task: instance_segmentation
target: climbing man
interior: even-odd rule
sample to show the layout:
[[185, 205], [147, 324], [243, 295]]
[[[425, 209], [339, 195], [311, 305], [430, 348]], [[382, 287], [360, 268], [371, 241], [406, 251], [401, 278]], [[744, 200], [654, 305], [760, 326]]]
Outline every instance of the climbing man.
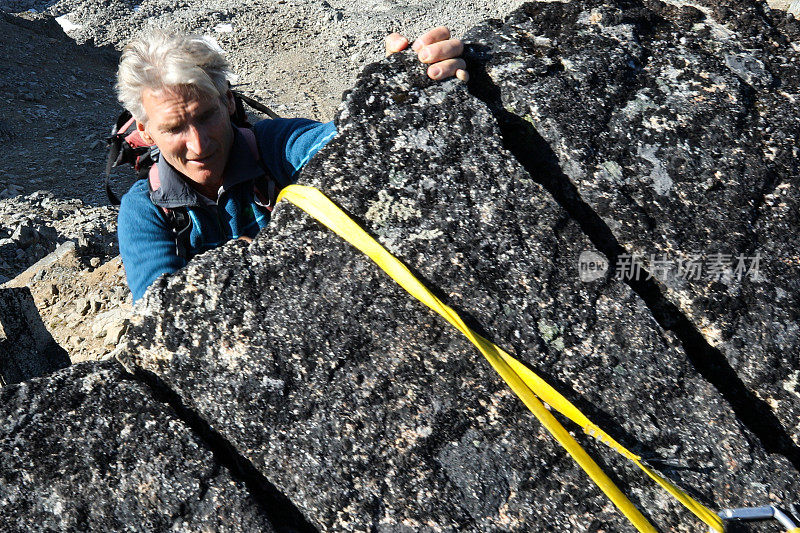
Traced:
[[[230, 122], [236, 103], [228, 81], [231, 74], [230, 65], [208, 40], [200, 36], [153, 31], [130, 42], [122, 52], [116, 86], [120, 102], [132, 115], [141, 138], [158, 149], [160, 155], [150, 178], [137, 181], [122, 198], [118, 219], [119, 248], [134, 301], [140, 299], [148, 287], [162, 274], [176, 272], [195, 255], [237, 238], [252, 239], [267, 223], [278, 190], [294, 181], [298, 172], [318, 150], [337, 134], [333, 122], [321, 123], [306, 119], [277, 119], [260, 121], [250, 130], [237, 128]], [[462, 42], [451, 38], [448, 28], [438, 27], [421, 36], [412, 46], [432, 79], [439, 80], [454, 76], [467, 81]], [[402, 36], [394, 32], [385, 39], [387, 55], [408, 48], [409, 42]]]

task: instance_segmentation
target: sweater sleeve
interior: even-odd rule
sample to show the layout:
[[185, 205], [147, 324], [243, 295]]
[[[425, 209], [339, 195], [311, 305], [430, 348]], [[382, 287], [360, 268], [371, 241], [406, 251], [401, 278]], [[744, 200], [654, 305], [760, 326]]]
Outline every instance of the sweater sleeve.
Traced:
[[307, 119], [275, 119], [259, 121], [253, 128], [258, 140], [261, 156], [280, 186], [285, 186], [294, 182], [297, 172], [307, 163], [309, 159], [335, 136], [337, 132], [333, 122], [321, 123]]
[[172, 273], [185, 266], [186, 260], [178, 256], [172, 232], [167, 222], [156, 206], [149, 200], [146, 180], [142, 180], [134, 185], [128, 193], [122, 197], [118, 218], [118, 233], [119, 247], [128, 282], [134, 301], [140, 299], [148, 288], [160, 275]]

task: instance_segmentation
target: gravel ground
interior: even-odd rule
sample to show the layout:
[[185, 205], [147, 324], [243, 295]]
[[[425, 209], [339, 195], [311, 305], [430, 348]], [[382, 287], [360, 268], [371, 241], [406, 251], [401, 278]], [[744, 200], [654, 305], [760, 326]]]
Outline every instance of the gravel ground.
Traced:
[[104, 140], [118, 112], [111, 85], [118, 55], [112, 48], [100, 49], [86, 45], [80, 46], [66, 36], [52, 18], [39, 14], [23, 13], [24, 18], [0, 13], [0, 108], [0, 143], [3, 149], [3, 164], [0, 170], [0, 200], [23, 193], [46, 190], [63, 199], [78, 199], [94, 205], [105, 203], [100, 187], [104, 169], [106, 149]]
[[240, 75], [239, 86], [245, 91], [261, 99], [283, 116], [302, 116], [319, 120], [330, 120], [341, 99], [341, 93], [350, 87], [363, 66], [384, 57], [383, 38], [395, 30], [412, 38], [437, 25], [448, 25], [456, 37], [477, 23], [488, 18], [500, 18], [523, 2], [519, 0], [478, 1], [474, 0], [419, 2], [401, 2], [390, 0], [275, 0], [256, 2], [251, 0], [191, 1], [174, 2], [165, 0], [113, 0], [101, 3], [83, 0], [62, 0], [52, 4], [40, 1], [12, 2], [19, 9], [35, 9], [57, 17], [65, 15], [71, 24], [78, 26], [68, 33], [78, 42], [112, 46], [119, 50], [135, 33], [148, 26], [171, 27], [215, 36]]

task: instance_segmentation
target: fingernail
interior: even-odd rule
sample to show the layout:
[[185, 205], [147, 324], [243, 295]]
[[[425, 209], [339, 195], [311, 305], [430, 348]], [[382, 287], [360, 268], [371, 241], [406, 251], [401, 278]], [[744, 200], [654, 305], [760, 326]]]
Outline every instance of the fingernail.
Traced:
[[416, 39], [412, 45], [412, 50], [416, 52], [421, 46], [421, 45], [418, 40], [417, 42]]
[[419, 55], [420, 60], [423, 61], [427, 61], [430, 57], [431, 53], [427, 50], [423, 50]]
[[435, 78], [439, 76], [441, 74], [441, 70], [437, 67], [435, 67], [431, 69], [430, 72], [431, 77]]

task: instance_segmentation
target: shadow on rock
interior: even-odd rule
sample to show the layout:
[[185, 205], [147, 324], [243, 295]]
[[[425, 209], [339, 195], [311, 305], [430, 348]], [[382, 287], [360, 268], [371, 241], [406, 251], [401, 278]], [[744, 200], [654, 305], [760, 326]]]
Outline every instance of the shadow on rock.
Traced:
[[20, 382], [36, 377], [48, 374], [62, 368], [69, 366], [70, 362], [67, 352], [56, 343], [42, 321], [29, 288], [12, 288], [10, 289], [0, 289], [0, 379], [3, 385]]

